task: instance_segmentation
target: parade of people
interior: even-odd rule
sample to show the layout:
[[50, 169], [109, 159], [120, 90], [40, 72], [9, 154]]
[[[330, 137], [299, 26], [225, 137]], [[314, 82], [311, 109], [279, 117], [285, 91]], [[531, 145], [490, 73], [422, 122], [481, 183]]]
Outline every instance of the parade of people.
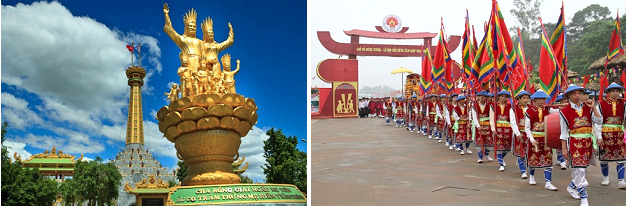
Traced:
[[[386, 173], [375, 170], [382, 166], [407, 173], [409, 180], [417, 173], [427, 177], [428, 183], [437, 183], [437, 187], [428, 188], [430, 192], [451, 193], [469, 197], [484, 190], [483, 185], [502, 187], [491, 191], [505, 191], [512, 197], [520, 190], [538, 191], [537, 196], [559, 196], [561, 200], [582, 205], [596, 204], [596, 199], [626, 191], [626, 96], [626, 61], [619, 12], [615, 19], [615, 9], [603, 16], [603, 27], [589, 30], [578, 30], [593, 7], [589, 7], [583, 12], [565, 12], [569, 2], [558, 2], [558, 6], [535, 7], [550, 15], [538, 15], [524, 22], [504, 19], [508, 10], [515, 19], [527, 14], [520, 7], [510, 8], [511, 2], [499, 4], [497, 0], [490, 0], [490, 13], [471, 14], [471, 10], [462, 11], [464, 19], [443, 15], [437, 15], [437, 30], [422, 33], [399, 26], [399, 17], [389, 13], [385, 21], [397, 26], [397, 32], [376, 27], [377, 31], [364, 30], [359, 28], [342, 30], [351, 38], [350, 42], [334, 40], [328, 32], [319, 30], [318, 37], [322, 45], [333, 54], [342, 54], [348, 58], [329, 59], [319, 63], [319, 68], [332, 63], [334, 67], [340, 67], [333, 76], [349, 72], [346, 65], [355, 64], [354, 69], [374, 66], [379, 60], [364, 59], [360, 56], [378, 56], [415, 58], [415, 63], [399, 62], [377, 67], [377, 71], [388, 69], [395, 79], [369, 73], [358, 73], [358, 77], [344, 79], [364, 80], [355, 91], [361, 99], [359, 117], [367, 117], [370, 102], [380, 100], [384, 113], [377, 119], [359, 119], [359, 123], [372, 129], [371, 135], [385, 139], [375, 139], [375, 147], [399, 148], [398, 153], [370, 151], [371, 145], [364, 146], [365, 152], [346, 153], [346, 156], [364, 155], [377, 163], [369, 168], [339, 170], [331, 164], [316, 169], [379, 175]], [[364, 38], [395, 39], [424, 39], [423, 43], [395, 47], [385, 44], [373, 44]], [[342, 75], [333, 85], [334, 93], [328, 96], [337, 99], [345, 88], [334, 85], [344, 84]], [[607, 32], [583, 40], [580, 35], [597, 29]], [[516, 201], [511, 205], [543, 205], [543, 199], [535, 202]], [[587, 44], [584, 51], [572, 46], [591, 39], [598, 44]], [[592, 53], [591, 49], [602, 50], [602, 56], [582, 57], [582, 53]], [[472, 179], [474, 185], [450, 183], [460, 181], [454, 178]], [[414, 181], [395, 181], [393, 186], [416, 185]], [[414, 172], [404, 164], [428, 165]], [[376, 181], [372, 188], [385, 188], [389, 186]], [[334, 165], [353, 165], [342, 160]], [[365, 134], [359, 136], [366, 141], [372, 138]], [[432, 176], [443, 176], [445, 180], [437, 179]], [[488, 18], [472, 19], [481, 15]], [[404, 144], [412, 147], [400, 149]], [[484, 202], [467, 202], [471, 205]], [[492, 205], [496, 203], [491, 201], [484, 205]], [[326, 71], [318, 69], [318, 75]]]
[[[405, 127], [410, 133], [424, 135], [439, 142], [446, 142], [442, 146], [461, 155], [472, 154], [470, 147], [473, 142], [480, 163], [497, 159], [500, 172], [504, 172], [507, 165], [505, 159], [508, 153], [513, 154], [522, 179], [528, 179], [528, 184], [537, 185], [536, 170], [543, 168], [546, 190], [557, 191], [557, 187], [552, 183], [554, 161], [562, 170], [571, 169], [571, 181], [566, 190], [574, 199], [580, 199], [582, 205], [588, 205], [588, 194], [586, 189], [589, 184], [586, 178], [587, 167], [598, 162], [604, 179], [600, 185], [609, 185], [609, 163], [616, 162], [617, 184], [618, 189], [626, 189], [624, 178], [626, 158], [626, 145], [624, 138], [625, 101], [623, 97], [624, 88], [615, 82], [602, 88], [605, 98], [596, 103], [591, 91], [579, 85], [572, 84], [558, 72], [559, 64], [544, 58], [540, 60], [541, 71], [560, 79], [559, 84], [542, 82], [546, 79], [540, 75], [540, 85], [530, 85], [528, 74], [518, 75], [524, 66], [502, 64], [503, 70], [492, 68], [477, 67], [476, 62], [464, 63], [469, 70], [478, 69], [482, 75], [485, 68], [490, 75], [485, 78], [464, 72], [457, 79], [447, 74], [435, 75], [435, 62], [428, 62], [422, 65], [422, 73], [429, 76], [417, 76], [426, 81], [413, 81], [407, 84], [407, 90], [403, 92], [405, 96], [384, 98], [385, 125], [395, 122], [396, 127]], [[543, 55], [550, 55], [553, 50], [548, 50], [544, 47], [541, 51]], [[495, 81], [504, 76], [508, 81]], [[366, 113], [364, 102], [361, 106]], [[552, 132], [547, 131], [551, 124]], [[449, 88], [450, 82], [455, 82]]]

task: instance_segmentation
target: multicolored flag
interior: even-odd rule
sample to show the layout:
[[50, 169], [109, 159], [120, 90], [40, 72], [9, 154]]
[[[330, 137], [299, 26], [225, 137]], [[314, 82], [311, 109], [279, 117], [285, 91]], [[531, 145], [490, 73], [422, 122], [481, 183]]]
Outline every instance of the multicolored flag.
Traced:
[[441, 23], [441, 27], [439, 35], [439, 39], [435, 53], [433, 61], [433, 69], [434, 67], [432, 74], [433, 78], [433, 82], [438, 82], [444, 77], [444, 73], [446, 69], [446, 62], [450, 61], [451, 60], [448, 49], [447, 48], [447, 43], [445, 42], [443, 28], [443, 20]]
[[432, 88], [432, 75], [431, 73], [433, 69], [432, 58], [430, 52], [430, 46], [428, 46], [424, 52], [422, 54], [422, 70], [420, 78], [420, 85], [422, 90], [424, 94], [428, 93]]
[[512, 91], [511, 93], [514, 98], [517, 94], [523, 90], [526, 90], [527, 81], [528, 77], [525, 62], [525, 55], [523, 47], [523, 41], [522, 41], [520, 29], [518, 27], [518, 43], [516, 48], [511, 55], [511, 59], [514, 61], [511, 63], [512, 69]]
[[569, 84], [567, 77], [567, 43], [566, 26], [564, 20], [564, 6], [562, 2], [561, 12], [554, 31], [550, 39], [557, 63], [559, 64], [559, 68], [562, 68], [557, 72], [559, 84], [563, 87], [556, 88], [564, 91]]
[[462, 62], [464, 74], [464, 79], [465, 79], [464, 83], [468, 83], [474, 80], [475, 80], [475, 78], [472, 74], [472, 65], [474, 57], [475, 51], [476, 53], [474, 43], [471, 38], [471, 33], [469, 25], [469, 15], [467, 9], [466, 11], [466, 15], [465, 30], [462, 37], [463, 41], [462, 48]]
[[619, 12], [618, 10], [616, 20], [614, 24], [614, 29], [612, 33], [609, 45], [609, 48], [607, 52], [607, 56], [605, 64], [605, 69], [608, 63], [608, 62], [617, 57], [623, 54], [624, 54], [624, 47], [622, 43], [620, 33], [621, 35], [620, 28]]
[[495, 72], [494, 56], [493, 52], [491, 32], [492, 27], [489, 24], [488, 30], [485, 34], [481, 43], [479, 47], [475, 58], [473, 62], [473, 67], [474, 71], [478, 71], [478, 84], [481, 85], [484, 83], [489, 82], [491, 78]]
[[551, 97], [549, 104], [553, 102], [556, 98], [558, 94], [558, 87], [559, 89], [558, 81], [558, 77], [559, 65], [556, 60], [555, 55], [542, 22], [541, 18], [539, 18], [542, 30], [542, 34], [541, 36], [542, 40], [542, 44], [540, 52], [539, 65], [539, 71], [540, 87]]
[[513, 44], [509, 33], [501, 13], [498, 3], [494, 0], [492, 6], [492, 12], [490, 22], [491, 29], [493, 41], [493, 45], [494, 59], [496, 59], [496, 66], [500, 79], [505, 90], [509, 83], [509, 77], [511, 65], [509, 54], [513, 53]]

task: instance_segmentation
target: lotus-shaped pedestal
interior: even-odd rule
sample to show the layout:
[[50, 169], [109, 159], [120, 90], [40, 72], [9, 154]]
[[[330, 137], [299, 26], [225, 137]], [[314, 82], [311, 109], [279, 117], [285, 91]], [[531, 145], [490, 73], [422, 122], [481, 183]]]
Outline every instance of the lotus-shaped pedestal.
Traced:
[[203, 185], [240, 183], [240, 178], [233, 171], [232, 163], [239, 158], [238, 150], [241, 143], [241, 137], [246, 136], [256, 122], [258, 117], [256, 104], [253, 99], [246, 98], [238, 94], [202, 94], [196, 96], [180, 98], [161, 108], [157, 113], [159, 129], [167, 139], [175, 144], [178, 158], [184, 161], [188, 169], [182, 185]]

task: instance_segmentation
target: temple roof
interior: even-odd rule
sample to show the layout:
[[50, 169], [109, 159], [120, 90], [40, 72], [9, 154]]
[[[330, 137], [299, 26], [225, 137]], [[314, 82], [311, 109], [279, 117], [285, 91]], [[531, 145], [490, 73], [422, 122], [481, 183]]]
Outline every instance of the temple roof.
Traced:
[[57, 151], [54, 146], [50, 151], [46, 150], [42, 153], [32, 155], [26, 160], [22, 161], [20, 157], [15, 153], [14, 155], [17, 161], [18, 159], [23, 164], [47, 164], [51, 163], [64, 164], [74, 164], [78, 161], [81, 161], [83, 157], [83, 153], [77, 160], [75, 160], [76, 156], [67, 154], [60, 150]]
[[54, 163], [71, 164], [75, 164], [76, 162], [71, 159], [67, 158], [31, 158], [33, 159], [26, 160], [21, 163], [25, 163], [35, 164], [39, 163]]
[[438, 33], [423, 32], [407, 33], [391, 33], [374, 31], [370, 31], [353, 29], [354, 30], [344, 31], [345, 34], [351, 36], [360, 36], [373, 38], [390, 39], [419, 39], [432, 38], [437, 37]]

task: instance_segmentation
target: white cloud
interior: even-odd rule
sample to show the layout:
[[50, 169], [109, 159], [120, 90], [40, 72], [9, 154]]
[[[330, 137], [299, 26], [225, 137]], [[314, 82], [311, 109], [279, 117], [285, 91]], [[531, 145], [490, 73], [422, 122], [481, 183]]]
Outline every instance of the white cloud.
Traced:
[[32, 125], [37, 124], [41, 124], [43, 121], [36, 113], [28, 108], [29, 104], [28, 102], [22, 99], [16, 97], [11, 94], [3, 92], [1, 95], [3, 110], [2, 115], [3, 121], [9, 122], [12, 129], [13, 128], [22, 130]]
[[5, 140], [4, 143], [5, 146], [7, 146], [7, 150], [9, 155], [13, 162], [14, 160], [15, 162], [14, 153], [15, 153], [23, 160], [25, 160], [31, 156], [31, 153], [30, 153], [24, 149], [26, 145], [25, 143], [21, 142], [14, 142], [9, 140]]
[[124, 104], [122, 100], [127, 91], [126, 80], [124, 69], [131, 63], [125, 52], [125, 42], [121, 41], [118, 35], [104, 25], [88, 17], [74, 17], [69, 10], [57, 2], [36, 2], [30, 5], [20, 4], [13, 6], [2, 6], [2, 49], [9, 52], [2, 52], [2, 82], [41, 96], [51, 96], [71, 108], [84, 109], [98, 109], [103, 110], [112, 106], [119, 108]]
[[[129, 91], [125, 70], [130, 64], [129, 54], [125, 47], [130, 41], [142, 43], [142, 63], [148, 69], [143, 90], [149, 94], [151, 89], [148, 83], [152, 75], [163, 70], [159, 59], [162, 53], [157, 40], [153, 37], [130, 32], [126, 34], [118, 30], [112, 29], [92, 18], [75, 16], [66, 8], [58, 2], [37, 2], [30, 4], [19, 3], [14, 6], [2, 6], [1, 16], [2, 50], [9, 51], [1, 54], [2, 63], [1, 82], [14, 88], [20, 95], [10, 92], [2, 94], [2, 119], [10, 124], [12, 129], [22, 130], [31, 127], [39, 133], [29, 133], [13, 139], [37, 148], [49, 149], [55, 146], [69, 153], [99, 153], [106, 149], [104, 143], [111, 145], [115, 142], [125, 141], [126, 117], [124, 110], [128, 103]], [[161, 143], [154, 147], [166, 147]]]
[[239, 150], [240, 156], [245, 156], [246, 160], [245, 161], [249, 163], [249, 168], [242, 174], [251, 178], [256, 181], [265, 181], [265, 175], [261, 167], [266, 163], [266, 159], [263, 157], [264, 151], [263, 147], [264, 145], [263, 141], [267, 140], [269, 137], [266, 133], [267, 131], [259, 128], [253, 125], [253, 130], [250, 131], [247, 136], [242, 138], [242, 142]]
[[106, 137], [113, 140], [118, 141], [125, 141], [126, 133], [126, 125], [116, 125], [112, 126], [106, 125], [101, 125], [100, 128], [100, 133]]
[[175, 160], [179, 160], [176, 156], [176, 151], [174, 147], [174, 143], [172, 143], [164, 137], [163, 138], [163, 134], [159, 131], [157, 123], [144, 119], [144, 139], [145, 147], [151, 152], [156, 155], [161, 155], [169, 157]]

